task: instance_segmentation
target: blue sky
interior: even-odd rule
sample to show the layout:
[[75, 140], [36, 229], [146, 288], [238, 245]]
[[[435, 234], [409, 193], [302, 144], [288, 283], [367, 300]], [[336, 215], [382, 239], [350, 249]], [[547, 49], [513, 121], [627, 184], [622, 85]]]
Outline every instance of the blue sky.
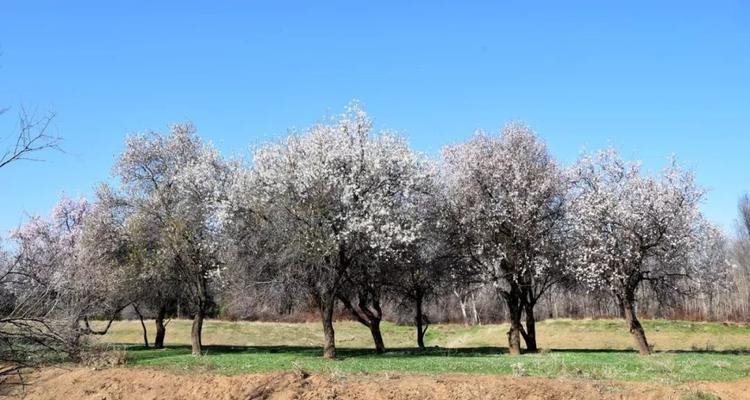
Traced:
[[0, 136], [8, 136], [20, 104], [56, 113], [53, 132], [64, 137], [65, 154], [45, 154], [46, 162], [16, 164], [0, 171], [0, 232], [20, 224], [26, 213], [46, 213], [61, 193], [89, 196], [97, 182], [108, 179], [111, 167], [127, 133], [165, 129], [169, 123], [190, 120], [226, 154], [246, 154], [248, 147], [284, 134], [289, 127], [303, 128], [325, 116], [340, 112], [351, 99], [359, 99], [374, 117], [378, 127], [397, 130], [407, 136], [416, 149], [435, 155], [443, 145], [467, 139], [476, 128], [496, 130], [509, 120], [525, 120], [547, 140], [554, 156], [565, 163], [573, 162], [582, 148], [618, 147], [626, 158], [643, 160], [647, 169], [658, 170], [672, 153], [696, 172], [699, 182], [710, 190], [703, 210], [710, 219], [732, 231], [738, 197], [750, 188], [750, 1], [575, 2], [536, 1], [486, 2], [211, 2], [49, 2], [7, 0], [0, 9], [0, 105], [14, 107], [0, 119]]

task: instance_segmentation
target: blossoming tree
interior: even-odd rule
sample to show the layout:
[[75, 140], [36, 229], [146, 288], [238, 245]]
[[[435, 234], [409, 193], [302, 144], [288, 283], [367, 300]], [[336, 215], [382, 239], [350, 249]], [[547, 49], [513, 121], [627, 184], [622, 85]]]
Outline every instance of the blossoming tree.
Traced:
[[[393, 214], [415, 206], [410, 200], [425, 177], [422, 161], [401, 138], [390, 134], [372, 134], [372, 122], [356, 103], [336, 121], [316, 125], [303, 134], [293, 134], [278, 143], [262, 147], [254, 153], [253, 170], [255, 184], [260, 190], [260, 196], [267, 205], [269, 220], [277, 229], [281, 245], [278, 260], [278, 277], [306, 292], [317, 306], [321, 314], [325, 339], [324, 356], [335, 359], [335, 336], [332, 322], [335, 303], [350, 272], [360, 268], [374, 268], [414, 239], [416, 227], [393, 218]], [[377, 347], [384, 347], [379, 329], [380, 316], [370, 298], [364, 302], [370, 302], [367, 316], [361, 308], [362, 321], [370, 328]]]
[[90, 313], [106, 312], [113, 286], [113, 280], [108, 272], [88, 262], [81, 244], [84, 233], [84, 222], [92, 206], [84, 199], [74, 200], [64, 196], [54, 207], [48, 218], [34, 216], [27, 222], [11, 233], [11, 239], [17, 244], [11, 269], [3, 272], [4, 278], [9, 280], [15, 292], [15, 303], [9, 319], [34, 321], [30, 324], [21, 324], [18, 328], [30, 328], [30, 338], [39, 335], [54, 339], [71, 357], [78, 357], [80, 335], [91, 333], [79, 325]]
[[658, 176], [643, 175], [639, 163], [626, 163], [613, 149], [599, 153], [596, 157], [584, 156], [574, 168], [575, 187], [571, 194], [569, 216], [569, 261], [579, 281], [592, 288], [603, 288], [611, 291], [619, 304], [641, 354], [646, 355], [651, 352], [644, 330], [637, 317], [636, 294], [642, 284], [649, 284], [656, 293], [673, 290], [676, 281], [691, 276], [696, 265], [690, 258], [707, 229], [698, 208], [705, 192], [695, 184], [692, 173], [682, 171], [674, 161]]
[[203, 320], [211, 304], [210, 284], [220, 273], [222, 264], [220, 216], [231, 174], [230, 164], [224, 162], [216, 150], [201, 141], [192, 125], [188, 124], [173, 125], [169, 135], [150, 133], [132, 136], [126, 141], [126, 148], [115, 168], [115, 173], [120, 179], [126, 197], [134, 211], [133, 224], [138, 224], [152, 230], [155, 226], [158, 243], [157, 257], [165, 262], [151, 265], [166, 279], [170, 279], [182, 295], [190, 302], [194, 320], [191, 332], [192, 351], [194, 355], [200, 355], [202, 350], [201, 337]]
[[[512, 354], [520, 354], [520, 336], [524, 337], [530, 351], [536, 351], [534, 306], [543, 293], [558, 279], [561, 269], [557, 264], [555, 249], [562, 219], [562, 205], [567, 185], [564, 174], [548, 153], [546, 145], [527, 127], [521, 124], [508, 124], [498, 136], [491, 136], [480, 132], [468, 142], [444, 149], [445, 175], [447, 190], [447, 222], [453, 231], [453, 242], [459, 249], [468, 273], [465, 279], [493, 285], [508, 307], [511, 327], [508, 333], [509, 347]], [[525, 311], [527, 325], [525, 330], [520, 320]]]

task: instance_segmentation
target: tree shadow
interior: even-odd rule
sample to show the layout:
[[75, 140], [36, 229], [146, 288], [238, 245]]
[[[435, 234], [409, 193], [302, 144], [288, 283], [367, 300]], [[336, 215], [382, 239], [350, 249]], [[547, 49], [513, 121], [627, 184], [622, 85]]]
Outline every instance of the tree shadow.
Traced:
[[[386, 358], [407, 359], [433, 357], [460, 358], [474, 357], [507, 356], [509, 350], [505, 347], [486, 347], [452, 348], [430, 347], [423, 349], [410, 347], [392, 348], [381, 354], [376, 353], [374, 349], [368, 348], [343, 348], [337, 348], [337, 360], [376, 358]], [[244, 346], [213, 345], [204, 347], [204, 354], [209, 356], [234, 355], [245, 354], [249, 356], [273, 354], [291, 355], [302, 358], [313, 357], [323, 358], [323, 349], [319, 346]], [[146, 348], [141, 346], [122, 344], [125, 349], [132, 352], [133, 358], [138, 361], [154, 360], [171, 357], [187, 356], [191, 355], [191, 347], [187, 345], [180, 345], [168, 346], [163, 349]], [[600, 354], [604, 355], [621, 354], [638, 354], [637, 350], [617, 349], [546, 349], [540, 353], [524, 353], [524, 355], [576, 354]], [[695, 354], [726, 355], [749, 355], [750, 352], [743, 350], [681, 350], [657, 351], [653, 354]]]
[[[678, 350], [654, 350], [652, 354], [689, 354], [712, 355], [750, 355], [750, 350], [746, 349], [719, 350], [703, 349]], [[637, 350], [633, 349], [548, 349], [549, 353], [573, 353], [594, 354], [598, 353], [603, 354], [639, 354]]]
[[[442, 357], [482, 357], [494, 355], [503, 355], [508, 353], [507, 348], [497, 347], [451, 348], [432, 347], [423, 349], [409, 347], [395, 348], [388, 349], [384, 354], [377, 354], [373, 348], [351, 348], [339, 347], [337, 351], [337, 359], [381, 357], [397, 358]], [[301, 357], [323, 357], [323, 350], [321, 346], [245, 346], [212, 345], [203, 347], [204, 355], [227, 355], [246, 354], [250, 355], [279, 354], [293, 355]], [[116, 344], [133, 353], [136, 360], [152, 360], [161, 358], [191, 355], [191, 349], [190, 345], [177, 345], [167, 346], [163, 349], [146, 348], [142, 346], [123, 344]]]

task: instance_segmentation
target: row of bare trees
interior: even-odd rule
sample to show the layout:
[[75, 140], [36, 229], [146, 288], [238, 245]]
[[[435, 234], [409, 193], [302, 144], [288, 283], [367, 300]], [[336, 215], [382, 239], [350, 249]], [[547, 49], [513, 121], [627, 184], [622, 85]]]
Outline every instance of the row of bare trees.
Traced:
[[[150, 132], [129, 137], [113, 169], [116, 185], [100, 184], [93, 201], [63, 199], [48, 218], [35, 217], [10, 235], [14, 245], [5, 252], [3, 268], [16, 277], [3, 282], [10, 310], [20, 305], [18, 295], [41, 291], [40, 300], [25, 316], [62, 322], [75, 338], [107, 332], [90, 328], [89, 319], [115, 320], [126, 307], [140, 317], [148, 347], [146, 317], [155, 319], [156, 347], [164, 346], [168, 318], [181, 314], [192, 317], [192, 353], [201, 355], [203, 319], [231, 310], [242, 317], [265, 311], [273, 316], [314, 309], [322, 322], [325, 358], [336, 358], [334, 318], [342, 312], [369, 328], [377, 353], [387, 349], [379, 324], [387, 318], [415, 325], [417, 346], [424, 347], [429, 323], [453, 318], [451, 309], [468, 323], [505, 319], [509, 322], [508, 343], [511, 354], [537, 350], [536, 320], [551, 316], [624, 316], [642, 355], [651, 351], [639, 319], [639, 307], [650, 315], [697, 311], [718, 318], [720, 305], [733, 301], [739, 314], [747, 312], [748, 229], [731, 241], [701, 217], [698, 207], [705, 193], [674, 160], [659, 174], [644, 173], [639, 164], [623, 161], [613, 149], [582, 157], [572, 166], [564, 167], [551, 157], [545, 144], [527, 125], [509, 124], [498, 134], [478, 133], [464, 143], [446, 147], [438, 160], [414, 152], [402, 136], [374, 132], [371, 120], [356, 103], [340, 116], [256, 149], [250, 162], [225, 158], [198, 137], [191, 124], [174, 125], [168, 134]], [[745, 198], [742, 208], [746, 229], [750, 223], [750, 206]]]

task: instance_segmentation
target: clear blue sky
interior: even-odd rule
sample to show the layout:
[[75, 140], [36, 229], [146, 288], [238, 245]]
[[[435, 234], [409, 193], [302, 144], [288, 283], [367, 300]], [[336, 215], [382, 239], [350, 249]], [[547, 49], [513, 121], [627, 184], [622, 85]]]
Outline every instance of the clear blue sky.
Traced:
[[[22, 221], [24, 213], [46, 213], [63, 191], [71, 195], [90, 195], [97, 182], [107, 179], [126, 133], [165, 128], [170, 122], [193, 120], [204, 138], [211, 140], [226, 154], [246, 153], [248, 146], [282, 135], [289, 127], [303, 128], [325, 116], [339, 112], [352, 98], [361, 100], [380, 126], [406, 134], [415, 148], [435, 155], [443, 145], [467, 139], [476, 128], [495, 130], [509, 120], [525, 120], [547, 140], [554, 155], [563, 162], [572, 162], [584, 146], [591, 150], [614, 145], [628, 158], [643, 160], [648, 169], [657, 170], [672, 153], [696, 171], [699, 182], [710, 190], [704, 209], [708, 217], [731, 231], [738, 197], [750, 187], [750, 1], [590, 1], [453, 2], [215, 2], [79, 2], [5, 0], [0, 9], [0, 105], [17, 106], [22, 104], [56, 112], [54, 132], [64, 137], [66, 154], [45, 154], [47, 162], [18, 164], [0, 171], [0, 231], [6, 231]], [[0, 132], [7, 132], [16, 119], [8, 114], [0, 118]]]

